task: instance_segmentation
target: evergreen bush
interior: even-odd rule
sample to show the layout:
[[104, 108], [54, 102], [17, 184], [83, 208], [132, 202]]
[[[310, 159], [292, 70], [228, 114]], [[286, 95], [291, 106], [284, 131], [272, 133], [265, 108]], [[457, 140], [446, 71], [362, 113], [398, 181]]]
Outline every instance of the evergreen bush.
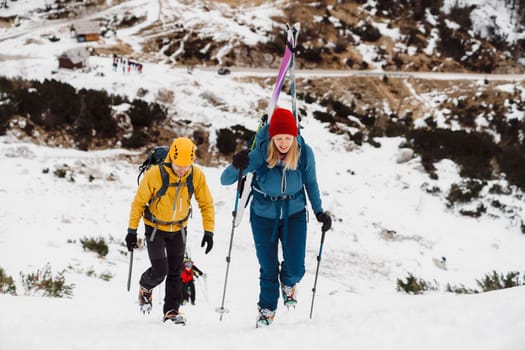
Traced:
[[436, 282], [429, 282], [422, 279], [416, 277], [410, 273], [405, 280], [397, 279], [397, 291], [402, 291], [409, 294], [422, 294], [427, 291], [432, 290], [437, 290], [438, 286]]
[[92, 251], [98, 254], [99, 257], [104, 257], [108, 254], [109, 250], [109, 248], [107, 244], [104, 239], [105, 238], [100, 237], [95, 239], [96, 238], [87, 238], [85, 237], [80, 239], [81, 244], [84, 250]]
[[509, 288], [521, 285], [520, 278], [520, 272], [514, 271], [508, 272], [506, 275], [502, 274], [498, 274], [495, 270], [491, 273], [487, 274], [480, 280], [476, 280], [477, 283], [481, 288], [483, 292], [486, 292], [500, 289]]
[[379, 40], [381, 38], [381, 34], [380, 30], [370, 23], [367, 23], [360, 25], [351, 29], [353, 33], [359, 36], [360, 36], [363, 41], [371, 42], [375, 42]]
[[217, 140], [216, 142], [217, 148], [220, 153], [225, 155], [234, 153], [236, 149], [237, 143], [236, 137], [234, 132], [230, 129], [223, 128], [217, 131]]
[[445, 289], [446, 289], [447, 292], [455, 293], [456, 294], [475, 294], [480, 292], [478, 290], [466, 287], [462, 284], [460, 286], [456, 286], [448, 284], [447, 284]]
[[98, 137], [107, 138], [115, 137], [117, 130], [117, 121], [112, 117], [111, 106], [111, 100], [105, 91], [91, 90], [82, 89], [79, 93], [80, 94], [81, 106], [78, 116], [79, 123], [82, 127], [77, 130], [82, 130], [80, 137], [84, 137], [90, 139], [94, 131]]
[[154, 121], [155, 122], [162, 121], [166, 119], [167, 115], [166, 109], [156, 103], [148, 103], [142, 100], [135, 99], [131, 104], [131, 108], [128, 112], [130, 118], [133, 126], [136, 128], [150, 127]]
[[335, 117], [329, 112], [318, 111], [314, 111], [313, 114], [314, 118], [318, 120], [323, 123], [328, 123], [332, 124], [335, 123]]
[[231, 128], [237, 138], [241, 140], [247, 145], [252, 139], [255, 134], [255, 132], [250, 130], [243, 126], [239, 124], [237, 124], [231, 127]]

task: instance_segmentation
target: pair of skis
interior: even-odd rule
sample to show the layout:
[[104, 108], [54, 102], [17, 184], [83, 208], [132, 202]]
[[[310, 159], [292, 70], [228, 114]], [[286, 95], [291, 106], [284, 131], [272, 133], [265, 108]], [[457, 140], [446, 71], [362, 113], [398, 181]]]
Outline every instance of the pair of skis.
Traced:
[[[285, 50], [273, 90], [271, 98], [266, 111], [259, 123], [258, 131], [265, 125], [270, 122], [271, 117], [276, 107], [287, 73], [288, 73], [290, 82], [290, 89], [292, 104], [292, 112], [298, 125], [298, 118], [296, 108], [296, 101], [295, 78], [294, 72], [295, 64], [295, 59], [294, 55], [298, 34], [300, 29], [299, 22], [291, 26], [287, 24], [287, 38]], [[244, 210], [247, 206], [250, 198], [251, 190], [251, 184], [253, 179], [253, 175], [251, 172], [241, 178], [241, 185], [237, 213], [234, 222], [236, 228], [241, 222]], [[256, 141], [255, 137], [250, 147], [251, 150], [255, 145]]]
[[[267, 123], [269, 123], [272, 115], [275, 108], [287, 74], [289, 74], [292, 99], [292, 111], [298, 124], [298, 119], [296, 111], [295, 80], [294, 72], [295, 64], [294, 53], [298, 34], [301, 26], [297, 23], [291, 26], [287, 24], [287, 37], [285, 50], [273, 90], [272, 95], [265, 114], [260, 121], [258, 131]], [[244, 210], [248, 204], [251, 194], [251, 185], [253, 178], [252, 172], [243, 177], [242, 171], [239, 171], [234, 209], [232, 213], [232, 226], [228, 254], [226, 258], [227, 263], [223, 293], [221, 306], [215, 309], [220, 315], [221, 322], [224, 314], [230, 311], [224, 307], [229, 270], [234, 231], [236, 227], [240, 224]], [[250, 146], [250, 150], [255, 146], [256, 142], [255, 138]]]

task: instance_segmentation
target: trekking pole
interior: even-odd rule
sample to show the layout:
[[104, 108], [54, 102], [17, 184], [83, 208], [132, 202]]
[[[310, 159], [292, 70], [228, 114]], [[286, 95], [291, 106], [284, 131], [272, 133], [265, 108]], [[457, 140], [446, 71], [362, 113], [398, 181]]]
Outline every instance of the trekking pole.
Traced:
[[[206, 278], [207, 278], [205, 274], [201, 277], [203, 278], [204, 278], [204, 283], [201, 283], [200, 278], [197, 278], [197, 284], [199, 285], [199, 289], [201, 290], [203, 295], [205, 299], [205, 301], [208, 301], [207, 288], [206, 282]], [[203, 286], [204, 284], [204, 288]]]
[[133, 256], [133, 248], [130, 252], [129, 270], [128, 275], [127, 285], [127, 289], [128, 293], [130, 291], [131, 279], [132, 274]]
[[315, 276], [314, 285], [312, 289], [313, 294], [312, 295], [312, 299], [310, 313], [310, 319], [312, 318], [314, 302], [316, 290], [318, 276], [319, 270], [322, 254], [323, 247], [325, 236], [326, 231], [322, 230], [321, 242], [320, 245], [319, 252], [317, 258], [317, 264]]
[[232, 213], [233, 218], [232, 221], [232, 225], [230, 238], [228, 254], [226, 258], [227, 265], [226, 268], [225, 278], [222, 298], [221, 307], [216, 308], [216, 312], [220, 312], [220, 321], [222, 321], [223, 315], [230, 311], [224, 308], [225, 299], [227, 283], [231, 258], [231, 255], [233, 239], [238, 206], [240, 194], [242, 187], [242, 170], [239, 170], [239, 174], [237, 184], [236, 197], [235, 202], [234, 209]]

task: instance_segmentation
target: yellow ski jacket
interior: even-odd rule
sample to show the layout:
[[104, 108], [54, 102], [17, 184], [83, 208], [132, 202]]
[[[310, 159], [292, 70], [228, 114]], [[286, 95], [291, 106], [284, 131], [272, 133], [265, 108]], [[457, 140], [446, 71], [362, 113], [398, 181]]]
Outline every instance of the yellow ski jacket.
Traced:
[[[149, 211], [159, 220], [166, 222], [180, 221], [188, 218], [189, 213], [191, 206], [191, 199], [188, 192], [188, 186], [168, 186], [165, 194], [149, 205]], [[207, 185], [205, 176], [201, 169], [193, 164], [188, 173], [180, 179], [171, 168], [165, 167], [169, 176], [170, 185], [179, 182], [186, 183], [189, 175], [193, 172], [194, 195], [199, 207], [202, 216], [203, 230], [214, 233], [215, 225], [215, 215], [213, 198]], [[131, 209], [128, 227], [136, 230], [142, 217], [145, 224], [155, 227], [156, 224], [144, 217], [144, 212], [149, 201], [162, 186], [162, 180], [159, 166], [153, 166], [146, 171], [143, 178], [140, 183], [133, 201], [131, 205]], [[180, 225], [177, 224], [167, 225], [158, 224], [158, 229], [163, 231], [174, 232], [180, 230]], [[184, 227], [188, 224], [186, 219], [183, 223]]]

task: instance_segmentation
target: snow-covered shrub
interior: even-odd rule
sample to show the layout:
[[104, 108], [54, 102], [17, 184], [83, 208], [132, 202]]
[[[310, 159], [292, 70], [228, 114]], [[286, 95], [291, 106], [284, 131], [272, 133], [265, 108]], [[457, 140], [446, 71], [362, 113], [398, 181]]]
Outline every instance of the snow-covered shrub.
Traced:
[[27, 295], [40, 295], [46, 297], [71, 297], [73, 294], [74, 284], [66, 284], [64, 274], [64, 270], [53, 277], [50, 264], [48, 263], [43, 269], [39, 269], [35, 272], [26, 275], [21, 272], [20, 274], [23, 286]]
[[63, 164], [61, 165], [56, 167], [54, 171], [53, 170], [53, 175], [54, 175], [59, 178], [67, 179], [67, 181], [71, 182], [75, 182], [74, 174], [71, 168], [67, 164]]
[[0, 267], [0, 293], [3, 294], [7, 294], [16, 295], [16, 286], [12, 277], [8, 275], [4, 272], [3, 268]]
[[447, 292], [449, 292], [457, 294], [475, 294], [480, 292], [478, 290], [466, 287], [462, 284], [459, 286], [458, 286], [447, 284], [445, 289], [446, 289]]
[[426, 171], [431, 170], [431, 164], [442, 159], [451, 159], [460, 165], [461, 168], [460, 175], [464, 177], [483, 179], [487, 179], [491, 178], [493, 171], [490, 161], [492, 157], [496, 154], [497, 148], [494, 144], [492, 138], [487, 134], [472, 132], [467, 132], [463, 130], [456, 131], [438, 128], [429, 130], [423, 129], [415, 129], [410, 133], [410, 137], [414, 146], [414, 151], [421, 155], [422, 159], [426, 161], [429, 168], [425, 167]]
[[467, 203], [479, 197], [480, 193], [483, 188], [487, 183], [484, 181], [468, 179], [460, 183], [456, 183], [452, 184], [447, 197], [450, 206], [452, 206], [456, 203]]
[[514, 271], [508, 272], [506, 275], [502, 274], [498, 274], [495, 270], [491, 273], [486, 275], [480, 280], [476, 280], [477, 283], [481, 288], [483, 292], [519, 286], [523, 284], [520, 280], [520, 272]]
[[405, 280], [397, 279], [397, 291], [402, 291], [409, 294], [422, 294], [427, 291], [437, 290], [439, 286], [438, 286], [437, 282], [431, 282], [415, 277], [413, 274], [409, 273]]
[[372, 24], [370, 23], [363, 23], [351, 29], [353, 33], [359, 36], [364, 41], [370, 42], [374, 42], [378, 41], [381, 37], [382, 36], [380, 30]]

